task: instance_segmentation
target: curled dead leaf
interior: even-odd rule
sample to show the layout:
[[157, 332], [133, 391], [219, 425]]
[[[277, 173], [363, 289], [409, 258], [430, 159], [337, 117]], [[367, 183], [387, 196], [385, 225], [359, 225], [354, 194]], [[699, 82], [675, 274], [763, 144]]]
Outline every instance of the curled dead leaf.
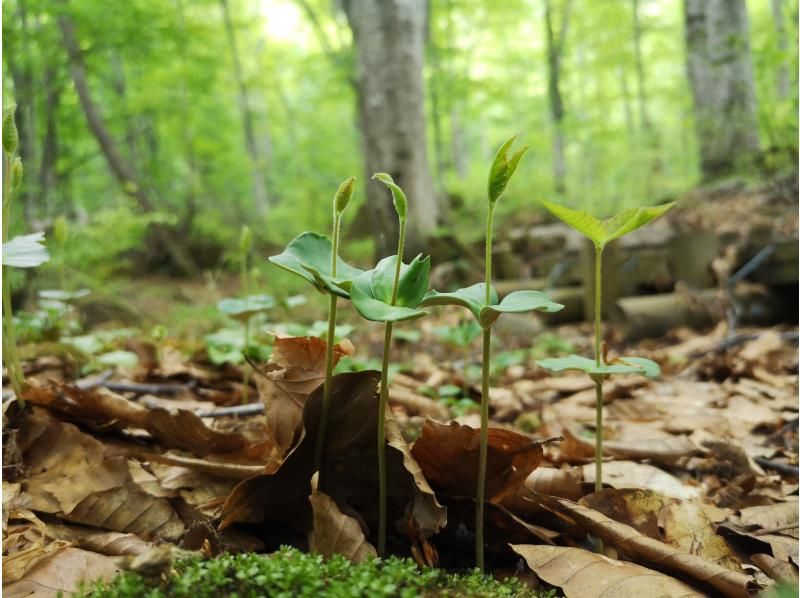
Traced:
[[[412, 454], [420, 466], [425, 477], [436, 491], [459, 496], [472, 496], [476, 493], [477, 482], [480, 430], [452, 421], [449, 425], [427, 420], [424, 425], [420, 436], [412, 447]], [[489, 439], [487, 463], [486, 488], [487, 500], [497, 503], [505, 496], [515, 491], [541, 462], [543, 457], [542, 443], [533, 441], [524, 435], [501, 428], [489, 428]]]

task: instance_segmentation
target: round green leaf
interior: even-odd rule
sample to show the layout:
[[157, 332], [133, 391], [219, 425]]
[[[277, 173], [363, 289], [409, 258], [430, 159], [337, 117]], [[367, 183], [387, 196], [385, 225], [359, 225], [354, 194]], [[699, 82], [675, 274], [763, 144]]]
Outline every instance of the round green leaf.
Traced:
[[300, 235], [290, 242], [281, 254], [269, 257], [269, 260], [280, 267], [303, 278], [313, 285], [318, 291], [324, 294], [332, 293], [344, 298], [349, 298], [349, 293], [339, 285], [343, 282], [351, 280], [362, 274], [363, 270], [351, 266], [345, 262], [341, 258], [337, 258], [337, 276], [332, 275], [331, 265], [332, 245], [330, 240], [326, 237], [313, 232], [305, 232]]
[[409, 264], [401, 264], [396, 302], [392, 306], [392, 298], [397, 256], [390, 256], [380, 261], [373, 270], [369, 270], [344, 287], [349, 289], [353, 305], [362, 317], [374, 321], [393, 322], [414, 319], [424, 316], [427, 312], [417, 309], [425, 295], [427, 289], [430, 270], [430, 258], [418, 256]]
[[[467, 308], [480, 324], [480, 314], [481, 310], [486, 304], [486, 287], [485, 283], [477, 283], [477, 284], [448, 293], [440, 293], [434, 290], [430, 291], [425, 295], [420, 305], [424, 307], [432, 305], [457, 305]], [[499, 303], [499, 299], [496, 291], [493, 286], [490, 290], [490, 304], [495, 305]]]
[[68, 302], [75, 301], [90, 294], [89, 289], [81, 289], [74, 291], [69, 291], [57, 289], [50, 290], [40, 290], [38, 293], [39, 298], [43, 300], [50, 301]]
[[483, 327], [487, 328], [493, 324], [502, 313], [523, 313], [531, 311], [540, 311], [548, 313], [552, 313], [562, 310], [564, 305], [553, 302], [545, 293], [538, 291], [518, 291], [507, 294], [498, 305], [492, 305], [484, 307], [480, 313], [480, 322]]
[[604, 376], [614, 374], [638, 374], [653, 377], [660, 374], [660, 369], [656, 363], [643, 358], [631, 358], [617, 359], [613, 363], [597, 365], [595, 360], [576, 355], [571, 355], [567, 357], [542, 359], [536, 362], [539, 366], [554, 372], [559, 372], [569, 370], [581, 371], [591, 376]]
[[257, 313], [264, 312], [274, 307], [275, 301], [273, 297], [269, 295], [251, 295], [244, 298], [229, 298], [221, 300], [217, 305], [219, 311], [237, 320], [244, 321]]

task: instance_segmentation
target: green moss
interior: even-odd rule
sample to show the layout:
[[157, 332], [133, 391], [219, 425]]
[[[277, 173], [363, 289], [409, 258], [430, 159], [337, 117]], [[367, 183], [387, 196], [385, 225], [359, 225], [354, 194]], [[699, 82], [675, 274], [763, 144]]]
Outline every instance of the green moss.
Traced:
[[80, 596], [101, 598], [141, 598], [182, 597], [201, 598], [240, 597], [300, 598], [304, 597], [323, 598], [390, 597], [409, 598], [418, 596], [441, 597], [471, 596], [478, 597], [532, 597], [544, 595], [527, 588], [515, 578], [500, 582], [491, 577], [474, 572], [468, 575], [452, 575], [437, 569], [419, 569], [411, 559], [377, 559], [356, 565], [339, 556], [327, 560], [286, 547], [269, 556], [253, 554], [225, 555], [210, 560], [190, 559], [177, 562], [171, 574], [157, 578], [146, 578], [130, 572], [123, 573], [109, 583], [98, 583]]

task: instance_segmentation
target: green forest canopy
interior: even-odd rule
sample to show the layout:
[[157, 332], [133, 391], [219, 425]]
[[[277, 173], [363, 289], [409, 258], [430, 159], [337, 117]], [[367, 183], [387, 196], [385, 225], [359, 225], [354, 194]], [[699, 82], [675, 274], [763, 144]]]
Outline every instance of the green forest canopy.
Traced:
[[[221, 249], [235, 247], [239, 226], [247, 221], [261, 242], [283, 243], [305, 229], [327, 230], [331, 198], [339, 182], [351, 174], [359, 177], [355, 205], [365, 200], [355, 74], [355, 52], [348, 20], [336, 1], [324, 0], [134, 0], [110, 4], [91, 0], [9, 0], [3, 3], [4, 105], [16, 101], [26, 179], [14, 229], [47, 228], [58, 215], [66, 215], [88, 240], [101, 242], [105, 258], [143, 241], [149, 222], [170, 224], [205, 265], [218, 265]], [[424, 78], [428, 156], [437, 194], [450, 199], [451, 214], [463, 236], [480, 230], [487, 166], [499, 142], [515, 132], [532, 147], [499, 209], [501, 217], [524, 217], [538, 198], [557, 198], [577, 207], [593, 206], [602, 212], [674, 196], [700, 182], [700, 172], [684, 39], [684, 3], [677, 0], [606, 0], [598, 3], [555, 0], [430, 0]], [[797, 140], [797, 2], [747, 1], [760, 142], [765, 158], [758, 162], [763, 173], [794, 166]], [[58, 16], [66, 15], [74, 26], [90, 90], [114, 141], [153, 200], [153, 213], [146, 214], [110, 170], [78, 100]], [[555, 43], [561, 45], [559, 90], [563, 99], [564, 185], [560, 189], [553, 172], [554, 128], [550, 102], [546, 13]], [[244, 133], [241, 84], [245, 87], [257, 160], [255, 165]], [[98, 252], [97, 243], [85, 243], [73, 258], [89, 264]], [[253, 168], [262, 174], [264, 206], [256, 205]]]

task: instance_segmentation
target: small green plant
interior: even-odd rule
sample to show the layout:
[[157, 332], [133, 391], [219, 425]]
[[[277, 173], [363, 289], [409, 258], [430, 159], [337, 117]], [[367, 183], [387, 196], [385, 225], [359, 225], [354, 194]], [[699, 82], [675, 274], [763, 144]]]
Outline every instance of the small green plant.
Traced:
[[594, 382], [596, 398], [596, 457], [595, 490], [600, 491], [602, 486], [603, 434], [603, 381], [613, 374], [639, 374], [654, 378], [660, 374], [659, 366], [651, 360], [637, 357], [628, 357], [607, 362], [602, 344], [602, 253], [608, 243], [647, 224], [670, 209], [674, 203], [653, 207], [636, 208], [625, 210], [605, 220], [601, 220], [585, 211], [574, 210], [555, 203], [543, 201], [543, 205], [557, 218], [578, 231], [593, 242], [595, 253], [595, 274], [594, 331], [594, 360], [573, 354], [567, 357], [545, 359], [538, 361], [539, 365], [551, 371], [578, 370], [586, 373]]
[[478, 480], [476, 494], [477, 499], [475, 529], [476, 564], [480, 570], [484, 570], [484, 535], [483, 531], [486, 467], [488, 446], [489, 392], [491, 364], [491, 328], [502, 313], [520, 313], [532, 311], [556, 312], [564, 307], [554, 302], [544, 293], [537, 291], [519, 291], [508, 294], [501, 302], [496, 291], [491, 285], [492, 267], [492, 237], [494, 212], [497, 201], [502, 195], [521, 158], [527, 149], [527, 145], [509, 157], [508, 153], [515, 140], [515, 135], [500, 147], [491, 166], [488, 183], [488, 207], [486, 224], [485, 275], [486, 282], [477, 284], [449, 293], [440, 293], [434, 290], [427, 293], [421, 305], [458, 305], [466, 308], [472, 313], [482, 330], [482, 370], [481, 419]]
[[329, 295], [328, 327], [323, 395], [319, 429], [315, 450], [315, 470], [320, 471], [326, 432], [331, 392], [331, 381], [333, 369], [337, 306], [338, 297], [350, 299], [348, 291], [341, 287], [339, 283], [359, 277], [363, 271], [348, 264], [339, 258], [338, 251], [342, 215], [350, 203], [355, 185], [355, 177], [350, 177], [341, 184], [333, 198], [333, 240], [313, 232], [304, 232], [289, 243], [282, 253], [268, 258], [276, 265], [301, 277], [314, 286], [317, 291]]
[[44, 244], [44, 233], [37, 233], [16, 237], [10, 241], [8, 239], [11, 216], [11, 205], [14, 194], [21, 186], [23, 175], [22, 161], [16, 154], [18, 142], [18, 133], [15, 121], [15, 110], [17, 106], [13, 105], [4, 111], [2, 125], [3, 172], [2, 249], [3, 278], [2, 283], [3, 323], [3, 353], [7, 371], [18, 402], [24, 406], [22, 395], [25, 380], [17, 345], [11, 299], [11, 287], [9, 267], [29, 268], [38, 266], [47, 261], [49, 256]]
[[62, 215], [55, 220], [53, 228], [53, 236], [57, 249], [58, 258], [57, 263], [59, 278], [59, 282], [61, 290], [68, 291], [68, 280], [66, 274], [66, 248], [69, 237], [69, 226], [66, 218]]
[[122, 573], [109, 582], [97, 582], [77, 595], [85, 597], [124, 598], [150, 597], [215, 598], [222, 596], [256, 597], [263, 596], [309, 598], [351, 598], [357, 596], [384, 598], [427, 596], [450, 598], [465, 596], [480, 598], [527, 598], [555, 596], [554, 592], [538, 592], [527, 587], [514, 576], [499, 582], [490, 576], [472, 572], [465, 574], [450, 574], [440, 569], [418, 567], [413, 560], [396, 558], [372, 559], [355, 565], [339, 554], [325, 561], [320, 555], [307, 554], [293, 548], [284, 547], [269, 556], [251, 553], [221, 555], [213, 559], [184, 559], [177, 561], [167, 575], [146, 577], [132, 572]]
[[482, 328], [478, 323], [471, 319], [466, 319], [461, 321], [455, 326], [442, 326], [436, 327], [433, 331], [434, 335], [447, 344], [461, 350], [464, 358], [461, 369], [462, 387], [463, 393], [465, 397], [469, 395], [469, 367], [471, 355], [470, 346], [477, 338], [481, 336]]
[[387, 529], [387, 489], [385, 443], [385, 425], [388, 394], [389, 366], [393, 327], [396, 322], [416, 319], [426, 315], [425, 311], [418, 308], [427, 291], [430, 271], [430, 258], [417, 256], [408, 264], [403, 263], [408, 199], [403, 191], [387, 173], [377, 173], [373, 177], [388, 187], [392, 195], [394, 205], [399, 221], [399, 235], [396, 255], [382, 259], [375, 268], [342, 285], [350, 291], [351, 302], [358, 313], [367, 320], [384, 322], [384, 335], [377, 429], [379, 504], [378, 554], [382, 556], [385, 552]]
[[[241, 323], [243, 337], [242, 350], [243, 356], [246, 360], [250, 346], [250, 339], [251, 319], [257, 314], [263, 313], [274, 307], [276, 303], [274, 298], [269, 295], [250, 295], [249, 257], [252, 243], [252, 234], [250, 228], [245, 225], [241, 229], [239, 247], [240, 279], [242, 298], [230, 298], [221, 300], [217, 305], [218, 310]], [[249, 393], [249, 379], [250, 369], [244, 366], [242, 383], [243, 387], [241, 403], [247, 402]]]

